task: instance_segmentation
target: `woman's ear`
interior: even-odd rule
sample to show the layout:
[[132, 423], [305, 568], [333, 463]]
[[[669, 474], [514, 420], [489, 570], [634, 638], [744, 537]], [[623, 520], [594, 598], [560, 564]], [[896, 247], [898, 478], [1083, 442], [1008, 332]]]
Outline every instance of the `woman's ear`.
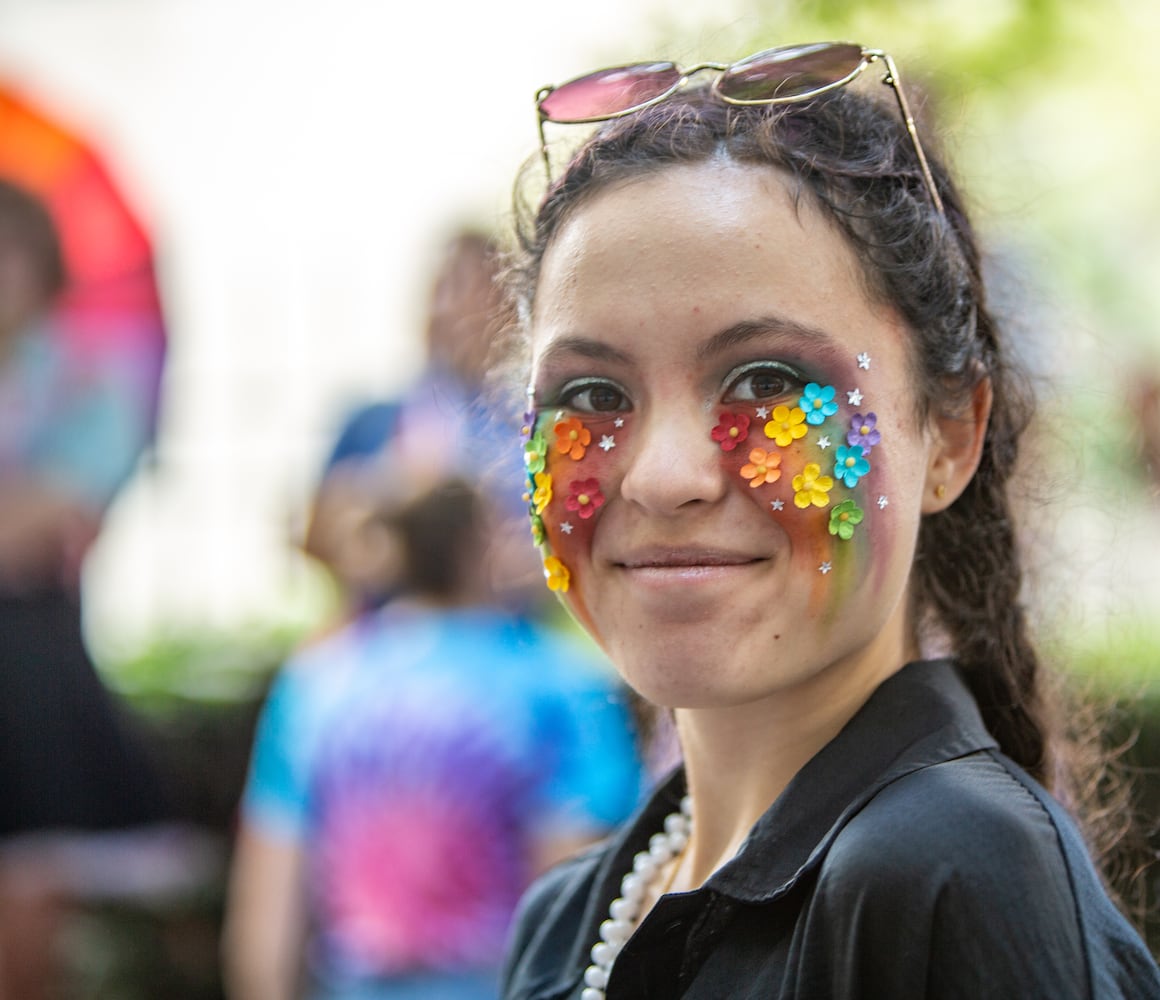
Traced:
[[982, 378], [973, 391], [969, 403], [960, 413], [932, 417], [930, 430], [931, 444], [922, 507], [922, 514], [936, 513], [949, 507], [963, 491], [972, 478], [979, 463], [992, 405], [993, 393], [990, 378]]

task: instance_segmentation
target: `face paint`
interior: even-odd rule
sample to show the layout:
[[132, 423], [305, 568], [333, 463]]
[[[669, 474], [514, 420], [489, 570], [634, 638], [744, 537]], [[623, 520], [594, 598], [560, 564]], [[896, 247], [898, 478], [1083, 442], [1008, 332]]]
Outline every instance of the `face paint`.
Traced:
[[[573, 582], [573, 568], [578, 564], [574, 554], [589, 549], [596, 522], [608, 498], [606, 485], [614, 482], [615, 449], [625, 441], [626, 417], [619, 413], [578, 415], [554, 406], [537, 410], [533, 407], [525, 417], [524, 459], [528, 476], [527, 493], [533, 542], [541, 551], [546, 584], [585, 627], [592, 629], [593, 623]], [[529, 389], [529, 398], [534, 401], [533, 391]]]
[[[877, 414], [864, 405], [864, 395], [857, 386], [840, 393], [835, 386], [808, 382], [794, 406], [734, 405], [720, 412], [709, 434], [722, 451], [722, 463], [736, 484], [757, 492], [752, 497], [801, 545], [807, 545], [818, 555], [817, 570], [828, 586], [814, 590], [830, 595], [827, 604], [840, 605], [842, 593], [855, 582], [855, 571], [865, 557], [866, 534], [874, 526], [866, 511], [884, 511], [889, 501], [883, 493], [874, 498], [871, 454], [882, 440]], [[546, 583], [589, 629], [593, 624], [571, 582], [575, 554], [590, 547], [596, 517], [608, 499], [604, 491], [618, 480], [613, 472], [614, 450], [625, 442], [626, 420], [623, 414], [577, 416], [559, 408], [533, 409], [524, 416], [524, 452], [533, 543], [541, 549]], [[869, 355], [861, 352], [856, 360], [859, 368], [869, 367]]]
[[[841, 392], [834, 386], [809, 382], [794, 405], [732, 407], [721, 412], [709, 435], [722, 449], [722, 463], [736, 483], [753, 491], [753, 497], [795, 540], [815, 553], [818, 576], [827, 578], [824, 587], [815, 586], [818, 602], [839, 608], [844, 592], [856, 582], [857, 568], [866, 559], [867, 532], [873, 530], [873, 518], [867, 519], [867, 511], [884, 511], [888, 503], [886, 496], [872, 493], [873, 450], [881, 443], [877, 414], [865, 407], [863, 393], [856, 387]], [[863, 352], [857, 359], [859, 369], [869, 365], [869, 356]]]

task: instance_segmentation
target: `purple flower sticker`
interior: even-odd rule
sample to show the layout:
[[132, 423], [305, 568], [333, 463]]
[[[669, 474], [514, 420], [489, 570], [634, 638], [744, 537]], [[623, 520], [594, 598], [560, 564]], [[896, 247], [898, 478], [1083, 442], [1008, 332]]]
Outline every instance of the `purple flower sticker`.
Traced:
[[881, 434], [876, 428], [876, 413], [870, 412], [864, 415], [856, 414], [852, 417], [850, 428], [847, 434], [847, 443], [853, 447], [861, 447], [863, 455], [869, 455], [873, 447], [879, 444], [881, 440]]

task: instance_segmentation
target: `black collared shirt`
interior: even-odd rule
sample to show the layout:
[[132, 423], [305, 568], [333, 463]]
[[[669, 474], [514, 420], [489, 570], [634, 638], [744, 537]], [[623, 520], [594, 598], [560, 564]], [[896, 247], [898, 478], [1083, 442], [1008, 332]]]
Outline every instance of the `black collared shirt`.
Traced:
[[[615, 962], [607, 990], [608, 1000], [733, 1000], [917, 1000], [923, 998], [1042, 1000], [1160, 998], [1160, 971], [1139, 937], [1108, 900], [1072, 820], [1052, 797], [998, 750], [957, 670], [948, 660], [912, 663], [883, 684], [842, 731], [805, 766], [753, 829], [737, 856], [695, 891], [664, 896], [647, 916]], [[527, 893], [517, 917], [504, 979], [503, 1000], [573, 1000], [580, 996], [589, 953], [625, 872], [684, 792], [684, 773], [678, 769], [616, 838], [547, 874]]]

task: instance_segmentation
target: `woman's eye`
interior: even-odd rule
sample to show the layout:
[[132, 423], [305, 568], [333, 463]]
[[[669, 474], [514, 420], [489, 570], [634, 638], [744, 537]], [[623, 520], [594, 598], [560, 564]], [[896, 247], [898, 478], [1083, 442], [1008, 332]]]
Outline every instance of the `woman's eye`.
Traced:
[[792, 394], [800, 390], [803, 383], [802, 378], [795, 373], [778, 366], [764, 364], [748, 368], [732, 378], [727, 387], [724, 402], [735, 402], [765, 401]]
[[560, 397], [561, 405], [580, 412], [611, 412], [626, 409], [627, 401], [624, 392], [613, 384], [601, 382], [599, 383], [587, 383], [566, 388]]

